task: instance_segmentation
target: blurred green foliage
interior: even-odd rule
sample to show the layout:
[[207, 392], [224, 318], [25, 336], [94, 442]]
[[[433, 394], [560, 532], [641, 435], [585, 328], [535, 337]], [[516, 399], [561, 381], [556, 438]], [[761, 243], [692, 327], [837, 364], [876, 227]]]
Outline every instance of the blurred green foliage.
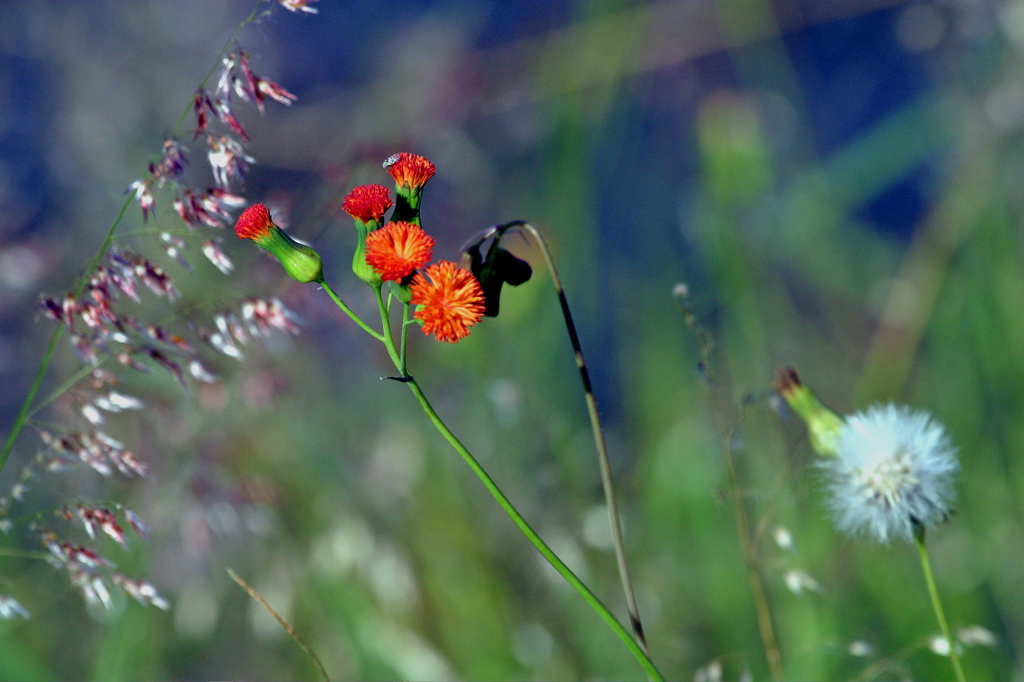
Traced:
[[[258, 165], [246, 184], [248, 201], [278, 201], [292, 233], [316, 245], [334, 288], [367, 319], [373, 319], [371, 294], [347, 270], [353, 230], [336, 203], [356, 183], [385, 181], [379, 162], [394, 150], [421, 152], [439, 166], [424, 198], [424, 228], [438, 238], [437, 256], [455, 259], [458, 245], [489, 224], [522, 218], [541, 226], [552, 242], [592, 369], [610, 441], [631, 564], [653, 657], [669, 679], [688, 679], [718, 660], [727, 678], [768, 678], [724, 467], [724, 446], [732, 451], [788, 679], [945, 679], [952, 671], [926, 644], [937, 630], [912, 546], [879, 547], [840, 536], [831, 527], [803, 427], [777, 411], [767, 389], [774, 368], [791, 363], [829, 406], [846, 413], [882, 399], [932, 410], [961, 448], [958, 515], [929, 539], [939, 583], [954, 628], [981, 625], [997, 636], [994, 647], [966, 647], [963, 664], [973, 679], [1019, 679], [1024, 611], [1024, 400], [1024, 246], [1021, 239], [1024, 3], [669, 1], [654, 3], [580, 3], [542, 27], [491, 46], [483, 39], [485, 18], [442, 5], [389, 5], [374, 19], [367, 4], [322, 2], [318, 16], [277, 15], [240, 39], [261, 69], [301, 96], [297, 105], [247, 120]], [[246, 360], [213, 359], [225, 381], [184, 394], [159, 374], [125, 377], [125, 387], [148, 401], [144, 414], [115, 421], [117, 433], [154, 467], [154, 481], [127, 486], [56, 476], [37, 482], [46, 507], [81, 497], [125, 500], [154, 528], [128, 555], [104, 544], [121, 567], [147, 576], [174, 604], [166, 613], [117, 598], [110, 614], [86, 608], [65, 577], [39, 560], [5, 556], [0, 587], [32, 611], [32, 619], [1, 621], [0, 677], [7, 679], [315, 679], [315, 670], [281, 628], [225, 574], [231, 566], [293, 624], [336, 679], [636, 679], [642, 672], [614, 636], [529, 546], [397, 383], [387, 381], [387, 356], [311, 286], [289, 282], [275, 264], [232, 242], [236, 273], [225, 278], [195, 256], [196, 275], [177, 274], [183, 314], [228, 305], [248, 295], [279, 296], [303, 318], [303, 335], [249, 348]], [[54, 85], [42, 107], [73, 128], [45, 144], [68, 200], [38, 236], [0, 233], [8, 249], [22, 242], [46, 254], [47, 272], [33, 284], [62, 291], [117, 210], [120, 189], [139, 176], [248, 2], [16, 3], [4, 8], [21, 37], [5, 33], [6, 53], [38, 61]], [[538, 267], [530, 283], [503, 292], [502, 313], [455, 347], [412, 335], [410, 368], [447, 421], [551, 546], [624, 619], [615, 564], [602, 527], [602, 495], [578, 377], [549, 277]], [[885, 31], [920, 71], [914, 95], [839, 142], [819, 143], [815, 103], [789, 41], [817, 27], [881, 16], [862, 31]], [[361, 76], [345, 82], [292, 83], [322, 55], [296, 47], [295, 35], [323, 41], [361, 21], [363, 43], [346, 43]], [[880, 229], [863, 208], [923, 166], [931, 172], [924, 208], [896, 231]], [[671, 291], [686, 281], [698, 320], [713, 336], [710, 387], [697, 367], [700, 350]], [[19, 362], [32, 366], [48, 325], [17, 326]], [[6, 319], [32, 320], [35, 293], [9, 284]], [[872, 76], [850, 68], [848, 106], [857, 107]], [[794, 569], [811, 576], [821, 588], [794, 594], [785, 581]], [[52, 369], [54, 386], [76, 368], [69, 350]], [[177, 229], [165, 198], [154, 224]], [[47, 421], [71, 420], [71, 407], [58, 401]], [[6, 536], [7, 547], [36, 546], [28, 533]], [[18, 451], [24, 463], [36, 446], [28, 434]], [[519, 255], [540, 264], [531, 248], [509, 241]], [[127, 103], [112, 108], [102, 93], [121, 93]], [[775, 542], [782, 528], [794, 538], [789, 550]], [[203, 173], [198, 142], [192, 172]]]

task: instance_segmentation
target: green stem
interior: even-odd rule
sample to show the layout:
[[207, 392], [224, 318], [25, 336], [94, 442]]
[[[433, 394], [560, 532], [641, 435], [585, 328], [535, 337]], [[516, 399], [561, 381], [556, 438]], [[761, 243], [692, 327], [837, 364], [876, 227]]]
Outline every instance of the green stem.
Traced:
[[376, 285], [374, 290], [381, 317], [383, 336], [382, 340], [394, 364], [404, 377], [406, 376], [401, 356], [395, 346], [391, 328], [389, 312], [389, 305], [386, 305], [382, 296], [381, 285]]
[[406, 355], [408, 331], [410, 319], [409, 314], [411, 307], [409, 303], [403, 303], [402, 324], [400, 339], [400, 371], [403, 376], [407, 376], [407, 355]]
[[650, 679], [660, 681], [664, 679], [654, 663], [638, 643], [599, 599], [546, 544], [519, 513], [493, 480], [468, 450], [448, 428], [434, 410], [416, 381], [411, 379], [406, 383], [435, 427], [473, 471], [509, 517], [526, 537], [551, 565], [587, 602], [625, 644], [646, 672]]
[[942, 633], [946, 639], [949, 647], [949, 656], [958, 682], [965, 682], [965, 676], [959, 658], [955, 641], [951, 633], [937, 589], [925, 544], [925, 535], [923, 526], [915, 525], [915, 540], [931, 602]]
[[[546, 560], [595, 611], [624, 643], [652, 680], [662, 682], [664, 678], [646, 652], [599, 599], [545, 543], [516, 509], [475, 458], [450, 430], [437, 414], [417, 383], [406, 371], [404, 350], [409, 304], [403, 305], [402, 348], [401, 354], [396, 348], [391, 333], [390, 321], [381, 292], [381, 287], [377, 285], [374, 289], [382, 319], [383, 335], [372, 332], [373, 336], [384, 343], [392, 360], [424, 411], [435, 427], [473, 471], [509, 517]], [[339, 306], [343, 305], [337, 297], [331, 296]], [[325, 290], [332, 293], [325, 284]]]
[[57, 344], [63, 333], [64, 327], [60, 326], [52, 334], [37, 371], [33, 382], [18, 413], [11, 431], [0, 454], [0, 470], [2, 470], [22, 429], [27, 422], [34, 398], [40, 388], [49, 364], [55, 351]]
[[110, 358], [106, 356], [95, 364], [85, 365], [71, 375], [46, 397], [34, 404], [26, 416], [29, 420], [38, 412], [58, 398], [85, 377], [93, 372]]
[[703, 368], [708, 393], [726, 467], [728, 484], [733, 502], [739, 539], [747, 571], [759, 631], [772, 679], [778, 681], [785, 678], [781, 655], [774, 629], [771, 610], [763, 580], [759, 557], [754, 545], [754, 540], [732, 451], [733, 434], [739, 427], [739, 420], [731, 428], [728, 424], [729, 403], [725, 399], [712, 371], [711, 352], [714, 340], [711, 335], [697, 319], [686, 288], [677, 288], [675, 292], [687, 325], [695, 337], [699, 359], [698, 367]]
[[372, 328], [356, 315], [332, 289], [325, 280], [320, 280], [319, 284], [341, 310], [347, 314], [354, 322], [374, 338], [382, 342], [384, 341], [384, 336]]

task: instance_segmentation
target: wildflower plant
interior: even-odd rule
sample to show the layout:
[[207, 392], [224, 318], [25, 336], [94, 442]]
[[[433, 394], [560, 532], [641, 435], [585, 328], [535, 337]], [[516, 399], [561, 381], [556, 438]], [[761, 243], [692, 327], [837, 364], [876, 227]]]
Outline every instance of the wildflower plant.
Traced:
[[[138, 175], [129, 176], [121, 210], [76, 282], [39, 300], [39, 316], [53, 331], [34, 380], [0, 452], [0, 469], [7, 465], [11, 488], [0, 492], [0, 555], [49, 563], [95, 615], [130, 600], [161, 610], [173, 608], [174, 589], [136, 574], [137, 547], [156, 534], [129, 493], [159, 485], [162, 463], [143, 433], [126, 427], [155, 404], [139, 388], [141, 374], [181, 396], [207, 398], [261, 339], [299, 333], [298, 319], [284, 304], [285, 294], [196, 303], [188, 283], [193, 275], [221, 278], [237, 272], [230, 250], [255, 244], [297, 283], [315, 285], [290, 291], [322, 292], [380, 347], [395, 369], [380, 379], [398, 393], [404, 383], [423, 413], [530, 543], [617, 636], [650, 679], [663, 679], [651, 656], [630, 574], [609, 458], [589, 371], [551, 250], [537, 228], [521, 220], [493, 226], [470, 238], [455, 257], [442, 258], [431, 225], [424, 226], [420, 207], [433, 176], [446, 170], [416, 153], [400, 152], [383, 161], [379, 181], [350, 188], [336, 210], [352, 248], [351, 272], [366, 288], [337, 287], [348, 298], [361, 291], [369, 306], [350, 306], [336, 291], [335, 261], [301, 240], [270, 199], [257, 196], [245, 184], [259, 161], [254, 155], [252, 117], [299, 101], [295, 94], [260, 72], [258, 60], [241, 44], [240, 30], [279, 10], [316, 16], [319, 0], [254, 0], [254, 9], [227, 41], [206, 77], [182, 94], [182, 116]], [[590, 542], [593, 514], [587, 514], [584, 537], [594, 548], [613, 548], [628, 619], [620, 619], [541, 537], [435, 409], [419, 380], [416, 352], [424, 343], [460, 344], [501, 310], [501, 290], [529, 282], [534, 271], [509, 243], [519, 237], [544, 259], [563, 315], [592, 430], [604, 500], [611, 541]], [[846, 416], [831, 411], [788, 368], [777, 375], [773, 389], [806, 424], [827, 506], [839, 532], [885, 546], [914, 542], [941, 634], [920, 645], [950, 658], [956, 678], [964, 680], [958, 646], [993, 646], [997, 635], [977, 626], [952, 633], [936, 588], [925, 540], [952, 516], [960, 464], [953, 441], [943, 426], [927, 412], [893, 404], [877, 405]], [[771, 494], [738, 457], [742, 421], [757, 395], [734, 402], [711, 356], [713, 335], [698, 322], [685, 284], [673, 291], [698, 345], [698, 370], [714, 424], [669, 434], [662, 465], [652, 468], [664, 493], [657, 514], [668, 519], [691, 503], [700, 481], [718, 475], [731, 505], [742, 556], [726, 547], [723, 557], [745, 569], [751, 605], [725, 594], [756, 627], [770, 677], [781, 680], [798, 669], [797, 646], [783, 664], [783, 648], [798, 630], [792, 613], [782, 613], [769, 578], [795, 595], [829, 595], [828, 587], [796, 564], [795, 524], [773, 516], [782, 506], [759, 503]], [[331, 564], [341, 543], [358, 558], [360, 574], [375, 574], [374, 590], [392, 590], [394, 578], [377, 560], [389, 552], [362, 552], [366, 544], [331, 537], [311, 555], [317, 564]], [[649, 561], [663, 585], [675, 580], [680, 592], [700, 583], [685, 562], [701, 553], [674, 535], [655, 551], [673, 544], [679, 563]], [[747, 654], [734, 650], [699, 655], [695, 679], [722, 680], [726, 664], [750, 677]], [[699, 430], [719, 436], [721, 453], [703, 476], [675, 455], [677, 440], [707, 448]], [[326, 668], [284, 616], [230, 568], [229, 575], [287, 631], [327, 679]], [[41, 394], [52, 358], [66, 338], [77, 368], [48, 395]], [[30, 618], [34, 604], [18, 600], [17, 586], [0, 580], [0, 619]], [[536, 643], [552, 648], [543, 626], [511, 633], [513, 657]], [[380, 630], [376, 648], [417, 648], [389, 632], [358, 623], [358, 647]], [[720, 270], [741, 272], [745, 249], [717, 248]], [[725, 570], [699, 588], [712, 599], [734, 589]], [[212, 517], [213, 506], [185, 501], [174, 512]], [[652, 598], [665, 624], [675, 617], [668, 594]], [[74, 496], [48, 496], [43, 481], [75, 488]], [[873, 655], [873, 645], [855, 640], [847, 652], [857, 658]], [[785, 555], [776, 561], [759, 545], [769, 536]], [[674, 649], [698, 651], [679, 627]], [[631, 339], [657, 338], [629, 320]], [[675, 402], [658, 393], [658, 406], [676, 417]], [[714, 630], [711, 615], [694, 619], [697, 631]], [[294, 419], [287, 425], [309, 435], [311, 420]], [[44, 408], [61, 407], [60, 419], [43, 420]], [[660, 364], [661, 344], [656, 352], [640, 356]], [[232, 225], [237, 239], [225, 243], [225, 230]], [[702, 518], [717, 513], [692, 503]], [[298, 564], [286, 545], [278, 554]], [[633, 296], [644, 287], [629, 287], [620, 295]], [[430, 633], [448, 637], [443, 623]]]
[[[363, 320], [338, 296], [322, 273], [320, 256], [278, 230], [264, 204], [253, 204], [242, 213], [234, 228], [239, 239], [250, 239], [274, 255], [296, 281], [317, 283], [337, 306], [370, 336], [383, 344], [398, 374], [386, 378], [407, 385], [433, 426], [463, 459], [518, 528], [558, 573], [577, 591], [620, 638], [652, 679], [663, 679], [650, 659], [621, 551], [621, 537], [600, 428], [595, 427], [614, 529], [634, 635], [630, 634], [595, 595], [544, 542], [438, 414], [408, 367], [408, 328], [418, 325], [423, 334], [445, 343], [456, 343], [466, 338], [489, 310], [496, 313], [501, 281], [517, 284], [527, 279], [522, 270], [529, 267], [500, 248], [501, 237], [512, 228], [522, 228], [544, 243], [534, 228], [524, 223], [512, 223], [485, 232], [467, 247], [463, 265], [445, 259], [430, 263], [435, 242], [421, 227], [420, 206], [424, 186], [436, 172], [435, 166], [422, 156], [404, 152], [388, 158], [383, 166], [395, 181], [396, 200], [380, 185], [361, 185], [351, 190], [340, 206], [354, 221], [356, 243], [352, 273], [370, 287], [380, 315], [379, 329]], [[576, 352], [592, 417], [596, 425], [596, 408], [567, 304], [545, 244], [544, 254], [554, 276]], [[486, 257], [481, 252], [482, 243], [494, 238]], [[506, 267], [515, 262], [514, 274], [507, 276]], [[388, 222], [383, 218], [392, 205], [394, 210]], [[482, 274], [489, 283], [487, 291], [479, 280]]]
[[916, 546], [933, 608], [948, 647], [948, 652], [957, 680], [965, 680], [957, 649], [936, 586], [925, 544], [926, 531], [948, 520], [952, 512], [954, 478], [959, 470], [956, 450], [941, 424], [925, 412], [891, 404], [872, 407], [843, 418], [828, 409], [802, 383], [795, 370], [787, 367], [777, 371], [772, 387], [807, 424], [814, 448], [822, 458], [818, 464], [827, 482], [829, 501], [837, 528], [848, 534], [867, 537], [885, 545], [892, 540], [913, 541]]

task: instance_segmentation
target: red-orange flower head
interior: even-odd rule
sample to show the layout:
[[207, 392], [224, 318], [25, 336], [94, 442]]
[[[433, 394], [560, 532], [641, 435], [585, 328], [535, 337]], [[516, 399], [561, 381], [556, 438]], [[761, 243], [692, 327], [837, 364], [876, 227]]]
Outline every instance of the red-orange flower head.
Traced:
[[238, 218], [235, 228], [236, 235], [242, 239], [251, 239], [259, 246], [274, 255], [292, 278], [305, 283], [322, 281], [322, 259], [315, 250], [294, 240], [273, 223], [269, 211], [263, 203], [257, 203], [246, 209]]
[[271, 237], [271, 228], [274, 227], [269, 211], [264, 204], [258, 203], [249, 207], [239, 216], [235, 228], [236, 235], [242, 239], [251, 239], [257, 242], [265, 241]]
[[371, 232], [366, 238], [366, 261], [380, 276], [382, 280], [399, 282], [427, 263], [431, 258], [435, 240], [424, 232], [419, 226], [408, 222], [387, 222], [381, 229]]
[[485, 310], [485, 301], [482, 288], [472, 273], [449, 261], [439, 261], [414, 276], [410, 287], [412, 304], [419, 305], [414, 317], [423, 322], [422, 329], [425, 335], [434, 334], [439, 341], [454, 343], [469, 335], [469, 328], [481, 320]]
[[394, 179], [399, 189], [407, 187], [413, 190], [420, 190], [436, 172], [436, 167], [424, 157], [405, 152], [401, 152], [390, 157], [383, 164], [384, 168]]
[[346, 197], [342, 204], [342, 209], [355, 219], [368, 224], [372, 222], [380, 223], [385, 213], [393, 205], [388, 188], [381, 185], [371, 184], [356, 186]]

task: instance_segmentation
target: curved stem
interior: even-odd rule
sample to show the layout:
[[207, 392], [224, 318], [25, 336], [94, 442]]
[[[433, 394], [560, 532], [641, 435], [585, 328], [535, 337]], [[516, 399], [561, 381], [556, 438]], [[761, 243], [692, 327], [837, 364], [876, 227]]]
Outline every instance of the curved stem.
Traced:
[[585, 400], [598, 459], [599, 467], [609, 518], [618, 570], [632, 627], [637, 640], [644, 651], [649, 653], [627, 561], [620, 519], [604, 433], [602, 428], [589, 374], [571, 312], [552, 254], [544, 237], [536, 228], [527, 222], [517, 221], [504, 227], [518, 226], [530, 233], [540, 248], [558, 297], [583, 387]]
[[360, 327], [374, 338], [382, 342], [384, 341], [384, 336], [372, 328], [354, 313], [332, 289], [324, 279], [317, 283], [328, 294], [338, 307], [350, 317]]
[[942, 633], [946, 639], [949, 647], [949, 656], [958, 682], [965, 682], [965, 676], [959, 658], [955, 641], [951, 633], [937, 589], [932, 570], [929, 557], [925, 545], [923, 526], [915, 525], [914, 537], [931, 602]]
[[625, 644], [646, 672], [650, 679], [659, 681], [664, 679], [646, 652], [599, 599], [546, 544], [519, 513], [493, 480], [467, 449], [448, 428], [435, 411], [414, 379], [410, 379], [407, 384], [428, 417], [437, 429], [473, 471], [498, 503], [523, 534], [555, 569], [587, 602]]
[[[397, 350], [392, 337], [389, 315], [382, 296], [381, 287], [377, 286], [374, 291], [381, 315], [383, 334], [378, 334], [361, 323], [361, 326], [384, 344], [393, 362], [433, 425], [470, 467], [505, 512], [531, 543], [552, 566], [587, 602], [625, 644], [647, 673], [650, 679], [660, 681], [664, 679], [646, 652], [599, 599], [544, 542], [516, 509], [471, 453], [457, 438], [437, 414], [416, 381], [406, 372], [405, 359], [405, 350], [409, 305], [404, 303], [401, 336], [402, 351]], [[328, 287], [324, 285], [325, 289], [342, 309], [358, 321]]]
[[327, 682], [331, 682], [329, 676], [317, 655], [298, 633], [289, 621], [279, 614], [263, 597], [232, 569], [228, 567], [226, 571], [235, 582], [246, 591], [248, 595], [263, 607], [282, 627], [285, 631], [295, 642], [315, 666], [321, 678]]
[[381, 317], [383, 336], [382, 340], [391, 358], [397, 369], [401, 372], [403, 377], [406, 377], [403, 360], [395, 346], [390, 324], [389, 305], [386, 305], [382, 296], [381, 285], [377, 285], [374, 290]]

